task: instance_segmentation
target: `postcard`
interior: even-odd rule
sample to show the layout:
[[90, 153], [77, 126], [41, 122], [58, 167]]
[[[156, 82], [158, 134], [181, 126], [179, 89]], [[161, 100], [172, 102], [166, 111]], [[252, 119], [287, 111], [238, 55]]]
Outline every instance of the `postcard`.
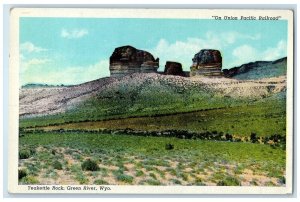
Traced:
[[19, 193], [128, 194], [292, 194], [293, 186], [293, 10], [203, 9], [107, 9], [43, 8], [13, 8], [10, 15], [9, 117], [9, 176], [8, 185], [10, 193]]

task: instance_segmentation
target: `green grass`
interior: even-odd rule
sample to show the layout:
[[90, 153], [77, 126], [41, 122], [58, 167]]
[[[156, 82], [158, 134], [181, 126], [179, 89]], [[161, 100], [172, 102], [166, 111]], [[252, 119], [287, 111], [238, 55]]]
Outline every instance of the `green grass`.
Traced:
[[56, 160], [57, 161], [54, 161], [52, 165], [54, 169], [61, 170], [62, 170], [63, 166], [62, 167], [62, 163], [60, 163], [60, 162]]
[[144, 175], [144, 172], [141, 170], [137, 170], [136, 173], [136, 175], [134, 176], [139, 177]]
[[156, 186], [161, 185], [160, 181], [153, 179], [148, 179], [146, 180], [141, 182], [142, 185], [149, 185]]
[[110, 184], [106, 181], [101, 179], [96, 179], [98, 180], [95, 180], [93, 184], [98, 185], [108, 185]]
[[27, 176], [23, 177], [20, 181], [20, 184], [37, 184], [39, 181], [35, 178], [37, 177], [31, 176]]
[[227, 176], [222, 180], [221, 180], [216, 184], [219, 186], [239, 186], [241, 185], [239, 180], [236, 178], [231, 176]]
[[[173, 138], [169, 137], [146, 137], [127, 135], [119, 135], [88, 133], [50, 133], [26, 134], [20, 138], [20, 144], [21, 148], [41, 148], [32, 159], [24, 159], [23, 167], [26, 168], [28, 176], [32, 176], [40, 171], [32, 168], [43, 168], [49, 170], [60, 154], [59, 152], [52, 154], [53, 148], [69, 148], [64, 151], [73, 154], [75, 151], [83, 156], [78, 161], [71, 165], [64, 165], [63, 169], [69, 170], [75, 180], [82, 184], [93, 183], [99, 177], [114, 176], [115, 180], [121, 183], [131, 184], [134, 183], [132, 176], [145, 178], [147, 176], [154, 180], [161, 179], [167, 180], [167, 176], [171, 176], [173, 180], [168, 179], [170, 184], [190, 184], [205, 185], [206, 181], [211, 179], [214, 183], [226, 186], [234, 186], [240, 182], [228, 177], [235, 177], [242, 173], [244, 169], [250, 169], [255, 173], [269, 177], [274, 177], [278, 179], [277, 181], [284, 185], [285, 161], [285, 151], [279, 148], [273, 148], [268, 145], [239, 142], [224, 142]], [[81, 167], [82, 159], [98, 159], [99, 164], [95, 172], [83, 171]], [[215, 173], [206, 179], [199, 181], [195, 175], [200, 174], [206, 176], [205, 171]], [[135, 167], [126, 172], [126, 162], [134, 162], [133, 159], [137, 160], [134, 164]], [[166, 150], [165, 145], [170, 142], [175, 145], [173, 150]], [[225, 165], [232, 165], [231, 171], [235, 176], [228, 175]], [[111, 165], [117, 166], [116, 170], [111, 170], [103, 167]], [[94, 177], [91, 181], [88, 180], [87, 175]], [[99, 156], [103, 157], [106, 161], [100, 160]], [[193, 169], [187, 173], [186, 168]], [[153, 182], [144, 182], [144, 184], [150, 184]], [[83, 152], [88, 148], [89, 153]], [[142, 167], [146, 171], [141, 171]], [[159, 171], [157, 166], [161, 167]], [[142, 183], [140, 180], [136, 183]]]
[[23, 149], [19, 151], [19, 159], [26, 159], [30, 157], [30, 151], [26, 149]]
[[116, 177], [117, 180], [120, 181], [130, 184], [132, 183], [134, 178], [132, 176], [124, 174], [117, 174]]
[[[247, 143], [238, 143], [205, 141], [193, 140], [186, 140], [174, 138], [158, 137], [144, 137], [125, 135], [110, 135], [100, 134], [78, 133], [64, 133], [62, 134], [49, 132], [51, 133], [37, 134], [26, 134], [24, 137], [20, 138], [20, 145], [32, 145], [36, 146], [41, 145], [47, 145], [61, 147], [67, 147], [79, 149], [89, 148], [90, 150], [95, 151], [100, 147], [110, 152], [121, 149], [121, 152], [129, 152], [129, 154], [143, 154], [156, 159], [158, 154], [169, 156], [181, 156], [186, 153], [188, 156], [192, 154], [206, 159], [213, 158], [213, 160], [219, 156], [228, 161], [232, 160], [243, 161], [247, 161], [248, 159], [267, 160], [273, 160], [281, 162], [285, 162], [285, 151], [278, 149], [272, 149], [270, 146], [266, 145]], [[167, 142], [172, 142], [176, 146], [171, 152], [164, 149]], [[52, 159], [49, 153], [43, 152], [45, 153], [40, 152], [39, 155], [45, 160], [50, 160]]]
[[160, 116], [141, 117], [103, 121], [99, 121], [72, 123], [48, 127], [43, 129], [57, 130], [62, 128], [68, 130], [72, 129], [87, 130], [98, 130], [104, 128], [112, 130], [123, 129], [129, 128], [134, 130], [147, 131], [156, 131], [177, 130], [197, 132], [212, 132], [214, 131], [236, 135], [243, 137], [243, 136], [250, 137], [251, 133], [256, 133], [258, 137], [263, 137], [278, 134], [285, 136], [286, 132], [285, 105], [285, 100], [270, 100], [265, 102], [261, 101], [251, 105], [244, 105], [227, 108], [217, 109], [213, 109], [205, 111], [201, 111]]

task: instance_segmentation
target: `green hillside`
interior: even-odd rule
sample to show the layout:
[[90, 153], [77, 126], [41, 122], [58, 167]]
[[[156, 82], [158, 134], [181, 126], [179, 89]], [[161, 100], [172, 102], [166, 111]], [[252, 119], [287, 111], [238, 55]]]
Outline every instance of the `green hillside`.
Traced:
[[153, 116], [195, 111], [213, 109], [243, 105], [252, 104], [260, 98], [234, 98], [222, 95], [222, 93], [207, 87], [206, 85], [189, 82], [178, 83], [175, 77], [168, 79], [161, 77], [161, 79], [154, 79], [151, 77], [144, 78], [135, 78], [131, 81], [127, 81], [122, 80], [109, 86], [104, 90], [90, 97], [85, 101], [63, 113], [38, 117], [20, 118], [20, 127], [43, 126], [51, 124], [57, 124], [69, 122], [91, 121], [130, 117], [149, 116]]

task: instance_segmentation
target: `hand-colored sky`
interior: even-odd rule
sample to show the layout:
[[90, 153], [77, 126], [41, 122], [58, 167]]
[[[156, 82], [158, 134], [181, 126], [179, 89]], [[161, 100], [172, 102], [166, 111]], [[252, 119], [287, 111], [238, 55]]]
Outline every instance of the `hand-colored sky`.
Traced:
[[189, 71], [194, 54], [205, 48], [220, 49], [223, 59], [223, 68], [229, 68], [249, 62], [260, 60], [273, 60], [287, 56], [287, 21], [282, 20], [276, 21], [224, 21], [196, 19], [114, 19], [92, 18], [38, 18], [20, 18], [20, 75], [21, 85], [29, 83], [68, 84], [77, 84], [103, 77], [109, 76], [109, 58], [115, 48], [120, 46], [131, 45], [139, 49], [146, 50], [160, 58], [160, 70], [163, 71], [166, 60], [177, 61], [183, 64], [184, 70]]

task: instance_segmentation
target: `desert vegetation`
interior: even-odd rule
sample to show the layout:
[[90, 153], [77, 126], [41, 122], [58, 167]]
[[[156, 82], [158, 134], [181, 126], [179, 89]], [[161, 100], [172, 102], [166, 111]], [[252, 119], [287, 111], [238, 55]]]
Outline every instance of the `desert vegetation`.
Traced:
[[168, 137], [146, 137], [127, 135], [121, 135], [86, 133], [75, 133], [69, 132], [59, 133], [50, 132], [46, 133], [28, 133], [20, 137], [20, 152], [33, 150], [29, 155], [19, 160], [19, 184], [102, 184], [129, 185], [133, 184], [144, 185], [196, 185], [203, 186], [208, 185], [231, 186], [285, 186], [285, 152], [282, 148], [259, 144], [236, 142], [218, 142], [203, 140], [191, 140]]

